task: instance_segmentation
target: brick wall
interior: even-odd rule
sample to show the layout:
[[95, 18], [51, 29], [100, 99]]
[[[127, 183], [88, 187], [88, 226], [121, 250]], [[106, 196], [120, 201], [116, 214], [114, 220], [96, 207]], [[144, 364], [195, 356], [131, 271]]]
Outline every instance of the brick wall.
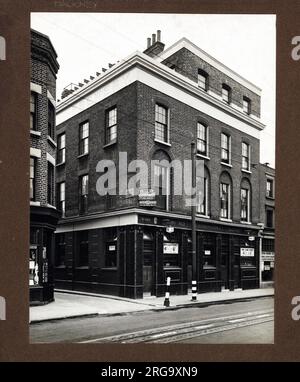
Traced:
[[175, 65], [175, 71], [187, 77], [193, 81], [198, 82], [198, 70], [200, 69], [205, 71], [209, 76], [209, 89], [221, 97], [222, 91], [222, 85], [223, 83], [229, 86], [232, 91], [232, 97], [231, 102], [242, 108], [243, 96], [248, 97], [251, 101], [251, 113], [259, 118], [260, 114], [260, 97], [248, 89], [203, 60], [187, 49], [183, 48], [178, 51], [162, 62], [168, 66]]
[[[252, 222], [255, 223], [259, 221], [259, 198], [257, 198], [259, 187], [259, 176], [257, 166], [251, 169], [252, 173], [248, 174], [241, 171], [242, 167], [242, 163], [241, 145], [243, 140], [251, 145], [251, 163], [255, 164], [259, 163], [259, 140], [241, 132], [211, 117], [156, 90], [139, 82], [138, 85], [138, 125], [137, 154], [139, 159], [143, 159], [149, 161], [156, 150], [163, 150], [168, 154], [171, 159], [190, 159], [191, 155], [191, 145], [192, 137], [196, 135], [196, 130], [197, 122], [205, 122], [209, 128], [209, 154], [210, 160], [206, 160], [205, 164], [210, 174], [211, 186], [211, 217], [215, 219], [219, 218], [220, 209], [219, 192], [219, 181], [221, 173], [225, 171], [231, 176], [233, 187], [233, 220], [240, 222], [240, 185], [243, 178], [247, 178], [250, 181], [252, 189]], [[170, 121], [170, 147], [156, 142], [154, 140], [155, 105], [158, 101], [169, 109]], [[232, 159], [232, 168], [221, 165], [220, 135], [222, 131], [231, 135]], [[190, 208], [185, 207], [184, 202], [180, 196], [174, 196], [172, 210], [174, 211], [190, 213]], [[145, 120], [150, 123], [144, 123]]]
[[[191, 141], [196, 132], [197, 122], [205, 122], [209, 128], [209, 154], [210, 160], [205, 161], [206, 168], [210, 175], [211, 187], [210, 216], [218, 220], [220, 212], [219, 183], [221, 174], [224, 170], [231, 176], [233, 187], [233, 220], [240, 222], [240, 186], [243, 178], [247, 178], [251, 182], [252, 192], [252, 211], [251, 222], [258, 223], [260, 217], [258, 193], [259, 185], [258, 181], [259, 177], [257, 166], [251, 169], [252, 173], [248, 174], [241, 171], [241, 145], [243, 140], [251, 144], [251, 163], [255, 164], [259, 163], [259, 140], [241, 132], [170, 97], [165, 95], [146, 85], [136, 82], [70, 119], [57, 127], [57, 135], [66, 131], [66, 164], [57, 167], [57, 183], [66, 180], [66, 216], [69, 217], [78, 215], [78, 176], [89, 173], [89, 212], [99, 212], [107, 210], [106, 198], [98, 195], [96, 191], [96, 182], [100, 174], [96, 174], [96, 165], [100, 159], [112, 159], [118, 163], [118, 151], [124, 151], [128, 152], [128, 161], [139, 158], [149, 162], [156, 150], [162, 150], [172, 159], [190, 159]], [[170, 147], [154, 142], [155, 105], [157, 101], [169, 108], [170, 116]], [[118, 142], [110, 147], [104, 147], [105, 110], [115, 105], [118, 109]], [[79, 124], [87, 120], [90, 122], [90, 153], [87, 157], [78, 158]], [[223, 130], [231, 135], [232, 155], [232, 168], [220, 164], [220, 135]], [[179, 196], [173, 196], [171, 203], [171, 209], [175, 212], [190, 213], [190, 208], [185, 206], [183, 198]], [[124, 208], [137, 205], [136, 198], [119, 197], [114, 208]]]
[[[66, 164], [57, 167], [57, 182], [66, 181], [66, 216], [75, 216], [79, 214], [79, 201], [78, 197], [79, 191], [79, 183], [78, 179], [80, 175], [89, 174], [89, 212], [98, 212], [106, 210], [107, 202], [107, 198], [99, 196], [96, 190], [96, 182], [101, 174], [96, 172], [97, 162], [103, 159], [113, 160], [118, 165], [118, 152], [128, 152], [128, 161], [136, 159], [136, 132], [137, 120], [136, 84], [132, 84], [88, 109], [81, 112], [69, 120], [57, 126], [57, 134], [66, 133]], [[118, 134], [117, 143], [110, 146], [106, 146], [105, 141], [105, 114], [107, 110], [113, 106], [117, 106], [117, 116]], [[89, 122], [89, 155], [78, 158], [79, 136], [79, 125], [88, 120]], [[132, 198], [127, 198], [123, 197], [118, 199], [118, 207], [126, 207], [128, 203], [132, 203]]]
[[[31, 75], [31, 82], [41, 86], [42, 90], [42, 94], [36, 93], [37, 99], [37, 129], [41, 134], [41, 136], [30, 135], [31, 147], [41, 150], [41, 158], [37, 158], [36, 177], [36, 201], [40, 202], [42, 207], [47, 205], [47, 174], [48, 168], [47, 153], [51, 155], [54, 159], [56, 156], [56, 145], [48, 139], [48, 101], [47, 91], [49, 91], [54, 99], [56, 99], [56, 75], [51, 63], [45, 57], [44, 52], [39, 52], [39, 47], [48, 50], [50, 55], [56, 56], [50, 41], [47, 37], [33, 31], [31, 35], [32, 40]], [[55, 198], [55, 185], [52, 191]], [[28, 119], [28, 126], [29, 124], [29, 117]], [[55, 200], [53, 204], [55, 205]]]

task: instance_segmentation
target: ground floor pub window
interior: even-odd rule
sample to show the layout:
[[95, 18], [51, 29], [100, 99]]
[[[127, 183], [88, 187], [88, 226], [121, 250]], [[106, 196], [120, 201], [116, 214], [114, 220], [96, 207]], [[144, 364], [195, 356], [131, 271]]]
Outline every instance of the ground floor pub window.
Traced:
[[178, 243], [174, 240], [172, 240], [166, 236], [164, 236], [163, 249], [163, 261], [164, 267], [179, 267], [179, 243]]
[[240, 250], [240, 265], [246, 267], [254, 267], [255, 265], [255, 249], [250, 247], [241, 247]]
[[61, 234], [56, 234], [56, 241], [55, 260], [55, 265], [56, 267], [65, 266], [65, 254], [66, 246], [65, 237], [65, 233], [59, 233]]
[[88, 265], [89, 256], [88, 253], [88, 231], [80, 231], [82, 232], [78, 232], [78, 259], [77, 263], [79, 267], [89, 266]]
[[39, 285], [39, 275], [38, 254], [38, 240], [39, 230], [31, 227], [30, 232], [30, 239], [29, 260], [29, 285], [31, 286], [35, 286]]
[[117, 236], [112, 237], [106, 242], [105, 259], [105, 267], [108, 268], [117, 268]]
[[205, 235], [203, 239], [203, 268], [215, 268], [216, 264], [215, 247], [215, 240], [213, 236], [209, 235]]

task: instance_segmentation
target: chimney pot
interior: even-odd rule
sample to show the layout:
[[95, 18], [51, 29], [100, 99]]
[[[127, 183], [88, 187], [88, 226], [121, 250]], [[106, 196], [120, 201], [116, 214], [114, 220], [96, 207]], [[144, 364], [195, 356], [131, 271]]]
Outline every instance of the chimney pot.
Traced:
[[152, 34], [152, 46], [156, 41], [156, 34]]
[[147, 38], [147, 47], [148, 49], [151, 45], [151, 38]]
[[160, 42], [161, 42], [161, 30], [157, 30], [157, 41]]

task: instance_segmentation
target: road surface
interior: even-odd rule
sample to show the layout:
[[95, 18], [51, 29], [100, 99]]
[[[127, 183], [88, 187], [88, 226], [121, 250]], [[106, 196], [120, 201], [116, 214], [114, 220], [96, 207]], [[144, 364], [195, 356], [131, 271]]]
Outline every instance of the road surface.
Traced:
[[135, 343], [139, 342], [152, 343], [263, 343], [273, 343], [273, 335], [274, 331], [273, 322], [273, 298], [268, 297], [249, 300], [242, 302], [233, 302], [203, 307], [185, 307], [185, 308], [160, 311], [145, 311], [107, 317], [100, 316], [87, 318], [67, 319], [56, 321], [32, 324], [30, 327], [31, 343], [75, 342], [86, 343]]

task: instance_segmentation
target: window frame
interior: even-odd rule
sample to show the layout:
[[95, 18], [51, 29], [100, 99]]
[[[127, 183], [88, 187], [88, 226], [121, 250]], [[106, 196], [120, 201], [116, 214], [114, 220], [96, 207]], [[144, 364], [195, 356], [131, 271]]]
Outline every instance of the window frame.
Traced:
[[[232, 92], [231, 87], [226, 84], [223, 83], [222, 85], [222, 89], [221, 93], [222, 99], [225, 103], [230, 104], [231, 104], [231, 98]], [[226, 97], [224, 97], [224, 91], [226, 91], [227, 92]]]
[[[274, 178], [268, 177], [267, 175], [266, 180], [266, 197], [269, 198], [274, 199]], [[271, 183], [271, 195], [268, 191], [268, 183]]]
[[[251, 153], [251, 147], [249, 143], [242, 141], [242, 170], [249, 171], [250, 171]], [[247, 155], [244, 155], [244, 149], [245, 145], [247, 148]], [[244, 163], [247, 163], [247, 167], [244, 166]]]
[[[242, 187], [241, 186], [240, 199], [241, 206], [240, 211], [240, 216], [241, 222], [250, 222], [250, 191], [248, 188]], [[243, 209], [243, 205], [242, 200], [243, 202], [242, 193], [244, 190], [246, 193], [246, 216], [242, 216]]]
[[[170, 168], [161, 164], [157, 163], [155, 163], [153, 168], [154, 174], [154, 184], [156, 196], [162, 197], [165, 196], [165, 203], [166, 207], [164, 208], [156, 207], [158, 208], [165, 211], [169, 211], [170, 210], [169, 206], [170, 196], [170, 186], [171, 188], [170, 181]], [[164, 169], [165, 173], [165, 181], [166, 185], [165, 190], [165, 195], [161, 192], [165, 189], [160, 185], [163, 184], [162, 179], [162, 170], [160, 169]], [[159, 184], [157, 187], [157, 182], [156, 180], [158, 176], [159, 178]], [[156, 174], [156, 169], [159, 168], [159, 174]]]
[[[164, 143], [169, 144], [170, 139], [169, 134], [169, 119], [170, 117], [169, 108], [164, 105], [160, 103], [156, 103], [155, 106], [155, 130], [154, 134], [155, 140]], [[165, 122], [160, 122], [159, 119], [158, 115], [163, 113], [158, 112], [159, 109], [163, 109], [165, 113]], [[161, 128], [163, 128], [163, 139], [161, 139]], [[158, 128], [160, 129], [159, 134], [158, 133]]]
[[[79, 214], [82, 215], [88, 213], [88, 205], [89, 185], [89, 176], [88, 174], [84, 174], [79, 177]], [[87, 192], [86, 189], [84, 194], [83, 192], [83, 186], [84, 188], [83, 182], [84, 178], [87, 178], [86, 184], [85, 188], [86, 186]]]
[[[30, 130], [33, 131], [37, 131], [37, 112], [38, 100], [37, 93], [33, 91], [31, 91], [30, 96]], [[34, 107], [34, 111], [31, 110], [31, 106], [33, 105]], [[32, 97], [34, 98], [34, 102], [32, 104]], [[31, 126], [31, 118], [32, 120], [32, 129]]]
[[[197, 154], [207, 157], [208, 157], [209, 153], [209, 129], [207, 125], [201, 122], [197, 122], [197, 150]], [[202, 134], [199, 134], [199, 127], [203, 127], [204, 129], [204, 139], [199, 136]], [[205, 146], [205, 150], [203, 153], [198, 147], [199, 147], [199, 143]]]
[[[207, 91], [208, 91], [209, 87], [209, 76], [207, 72], [201, 69], [198, 69], [197, 82], [198, 87], [202, 90]], [[204, 81], [199, 81], [199, 79], [200, 75], [203, 79], [204, 77]]]
[[48, 102], [48, 136], [53, 140], [55, 140], [55, 108], [51, 101], [49, 99]]
[[[78, 148], [79, 156], [88, 155], [89, 153], [89, 129], [90, 131], [89, 121], [87, 120], [79, 124], [79, 146]], [[83, 135], [84, 130], [84, 126], [86, 126], [87, 124], [87, 136], [84, 137], [84, 133]], [[84, 143], [87, 142], [87, 144]]]
[[[66, 192], [66, 182], [64, 181], [58, 183], [57, 198], [57, 207], [58, 209], [61, 213], [62, 217], [65, 217], [65, 210]], [[63, 199], [61, 198], [62, 194], [61, 186], [64, 185], [64, 189], [63, 193], [64, 197]]]
[[[118, 110], [116, 105], [106, 110], [105, 115], [105, 143], [108, 144], [114, 143], [117, 142], [118, 134]], [[110, 118], [110, 113], [115, 111], [115, 123], [111, 124], [112, 125], [109, 124]], [[111, 132], [113, 128], [115, 128], [115, 132], [112, 134], [116, 134], [115, 135], [113, 138]]]
[[[230, 220], [231, 218], [231, 185], [230, 183], [220, 182], [220, 218], [223, 219]], [[222, 198], [223, 186], [226, 186], [227, 188], [227, 216], [224, 216], [224, 213], [222, 213], [222, 210], [224, 210], [224, 208], [222, 208]]]
[[[231, 136], [228, 134], [224, 132], [221, 132], [221, 163], [228, 164], [226, 165], [231, 165]], [[227, 138], [227, 140], [228, 144], [226, 148], [224, 147], [223, 146], [223, 140], [222, 138], [223, 136]], [[223, 157], [223, 152], [228, 153], [228, 159], [224, 159]]]
[[243, 112], [248, 115], [252, 114], [251, 113], [251, 100], [247, 97], [244, 96], [243, 99]]
[[[265, 212], [266, 218], [265, 220], [266, 224], [266, 228], [273, 229], [275, 226], [275, 219], [274, 221], [275, 213], [274, 208], [268, 207], [267, 206]], [[272, 225], [268, 225], [268, 212], [271, 212], [272, 214]]]
[[55, 184], [55, 167], [52, 163], [48, 161], [47, 166], [47, 203], [52, 206], [54, 206], [55, 200], [54, 196], [55, 188], [54, 190]]
[[[60, 134], [57, 137], [57, 165], [64, 164], [66, 160], [66, 134], [65, 132]], [[62, 138], [64, 135], [64, 145], [62, 148], [61, 144]]]
[[[30, 159], [30, 196], [30, 201], [35, 201], [36, 199], [36, 184], [37, 166], [37, 160], [36, 158], [31, 156]], [[33, 176], [31, 176], [31, 170], [33, 167]], [[31, 161], [33, 162], [33, 166], [31, 165]], [[31, 188], [32, 190], [32, 198], [31, 195]], [[31, 180], [32, 182], [32, 189], [31, 186]]]
[[[202, 216], [208, 216], [208, 191], [209, 193], [208, 186], [208, 178], [206, 175], [203, 180], [204, 182], [204, 195], [203, 202], [202, 204], [198, 203], [197, 204], [196, 210], [197, 214], [201, 215]], [[204, 207], [203, 212], [201, 210], [202, 206]]]

